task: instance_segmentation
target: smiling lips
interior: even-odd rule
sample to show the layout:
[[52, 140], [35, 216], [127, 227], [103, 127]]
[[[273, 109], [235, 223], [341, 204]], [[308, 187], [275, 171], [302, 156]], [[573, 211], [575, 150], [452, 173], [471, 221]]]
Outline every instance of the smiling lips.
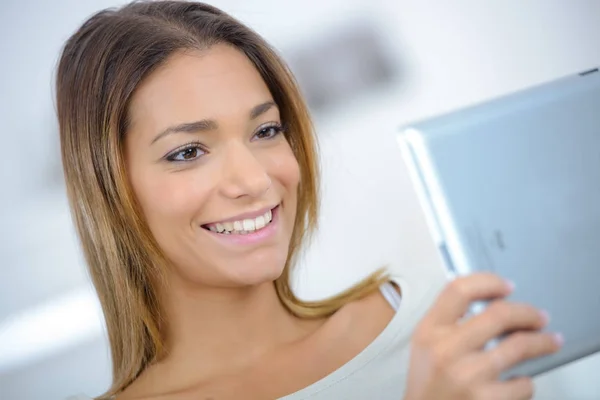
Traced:
[[214, 223], [203, 226], [213, 232], [228, 235], [232, 234], [237, 235], [246, 235], [263, 229], [271, 223], [273, 218], [272, 210], [268, 209], [264, 214], [254, 218], [248, 218], [240, 220]]

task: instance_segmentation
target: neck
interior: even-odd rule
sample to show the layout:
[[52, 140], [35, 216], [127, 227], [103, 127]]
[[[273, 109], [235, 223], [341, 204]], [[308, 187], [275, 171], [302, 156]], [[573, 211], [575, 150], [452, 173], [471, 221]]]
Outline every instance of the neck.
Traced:
[[193, 289], [171, 288], [165, 311], [168, 316], [167, 339], [169, 354], [165, 361], [180, 368], [193, 367], [194, 374], [208, 376], [251, 365], [263, 355], [282, 346], [295, 342], [307, 336], [319, 322], [302, 320], [291, 315], [281, 303], [277, 295], [273, 282], [266, 282], [256, 286], [239, 288], [209, 288]]

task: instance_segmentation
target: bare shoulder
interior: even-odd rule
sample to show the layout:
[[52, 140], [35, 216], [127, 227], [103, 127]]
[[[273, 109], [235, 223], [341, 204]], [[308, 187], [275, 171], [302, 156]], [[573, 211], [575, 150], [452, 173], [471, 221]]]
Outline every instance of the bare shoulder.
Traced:
[[[360, 318], [364, 324], [365, 320], [361, 317], [372, 316], [369, 319], [388, 321], [394, 316], [396, 312], [388, 300], [384, 296], [381, 290], [374, 290], [374, 291], [361, 299], [350, 303], [344, 306], [339, 312], [340, 315], [352, 319]], [[391, 287], [399, 293], [397, 294], [401, 294], [400, 288], [394, 283], [390, 282]]]
[[[335, 333], [346, 337], [348, 346], [355, 347], [355, 350], [360, 351], [377, 337], [388, 325], [396, 313], [390, 303], [383, 295], [380, 290], [376, 290], [361, 299], [350, 303], [346, 305], [330, 318], [328, 322], [330, 330]], [[392, 285], [400, 294], [400, 288], [393, 284]], [[346, 350], [352, 352], [351, 348]]]
[[[383, 332], [394, 316], [396, 312], [380, 290], [376, 290], [365, 297], [344, 306], [320, 325], [314, 332], [301, 341], [273, 355], [243, 374], [226, 377], [221, 381], [211, 383], [210, 388], [202, 388], [203, 392], [210, 391], [214, 398], [240, 398], [240, 393], [244, 393], [245, 398], [277, 398], [305, 387], [325, 377], [355, 357], [368, 346]], [[143, 393], [148, 393], [147, 384], [160, 381], [160, 372], [153, 371], [134, 383], [115, 400], [151, 400]], [[153, 396], [152, 400], [190, 399], [199, 397], [199, 389], [188, 393], [179, 392], [167, 395]], [[147, 386], [141, 391], [141, 386]]]

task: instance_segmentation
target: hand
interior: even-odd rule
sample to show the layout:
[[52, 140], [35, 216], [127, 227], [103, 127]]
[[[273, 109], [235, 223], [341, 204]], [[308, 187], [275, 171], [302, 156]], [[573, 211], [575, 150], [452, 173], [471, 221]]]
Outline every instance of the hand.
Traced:
[[[478, 273], [465, 277], [457, 278], [448, 285], [415, 330], [412, 343], [406, 400], [520, 400], [533, 398], [533, 380], [525, 377], [502, 381], [498, 379], [501, 373], [526, 360], [554, 353], [559, 349], [562, 341], [559, 336], [539, 332], [547, 323], [547, 316], [542, 312], [528, 305], [510, 303], [501, 299], [507, 296], [512, 290], [509, 284], [498, 276], [487, 273]], [[496, 299], [481, 313], [471, 318], [461, 321], [462, 317], [467, 313], [472, 301]], [[505, 333], [514, 332], [492, 349], [485, 351], [484, 347], [487, 342]]]

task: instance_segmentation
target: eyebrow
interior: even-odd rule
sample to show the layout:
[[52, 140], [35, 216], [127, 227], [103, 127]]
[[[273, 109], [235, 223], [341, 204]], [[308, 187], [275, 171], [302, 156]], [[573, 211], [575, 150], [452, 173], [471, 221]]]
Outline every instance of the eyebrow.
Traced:
[[[152, 140], [151, 144], [153, 144], [164, 137], [174, 133], [195, 133], [213, 131], [219, 128], [216, 121], [207, 119], [197, 121], [179, 124], [168, 128], [164, 130], [160, 133]], [[256, 106], [251, 109], [249, 115], [250, 120], [254, 120], [265, 113], [273, 107], [277, 106], [272, 100], [267, 102], [263, 103]]]

